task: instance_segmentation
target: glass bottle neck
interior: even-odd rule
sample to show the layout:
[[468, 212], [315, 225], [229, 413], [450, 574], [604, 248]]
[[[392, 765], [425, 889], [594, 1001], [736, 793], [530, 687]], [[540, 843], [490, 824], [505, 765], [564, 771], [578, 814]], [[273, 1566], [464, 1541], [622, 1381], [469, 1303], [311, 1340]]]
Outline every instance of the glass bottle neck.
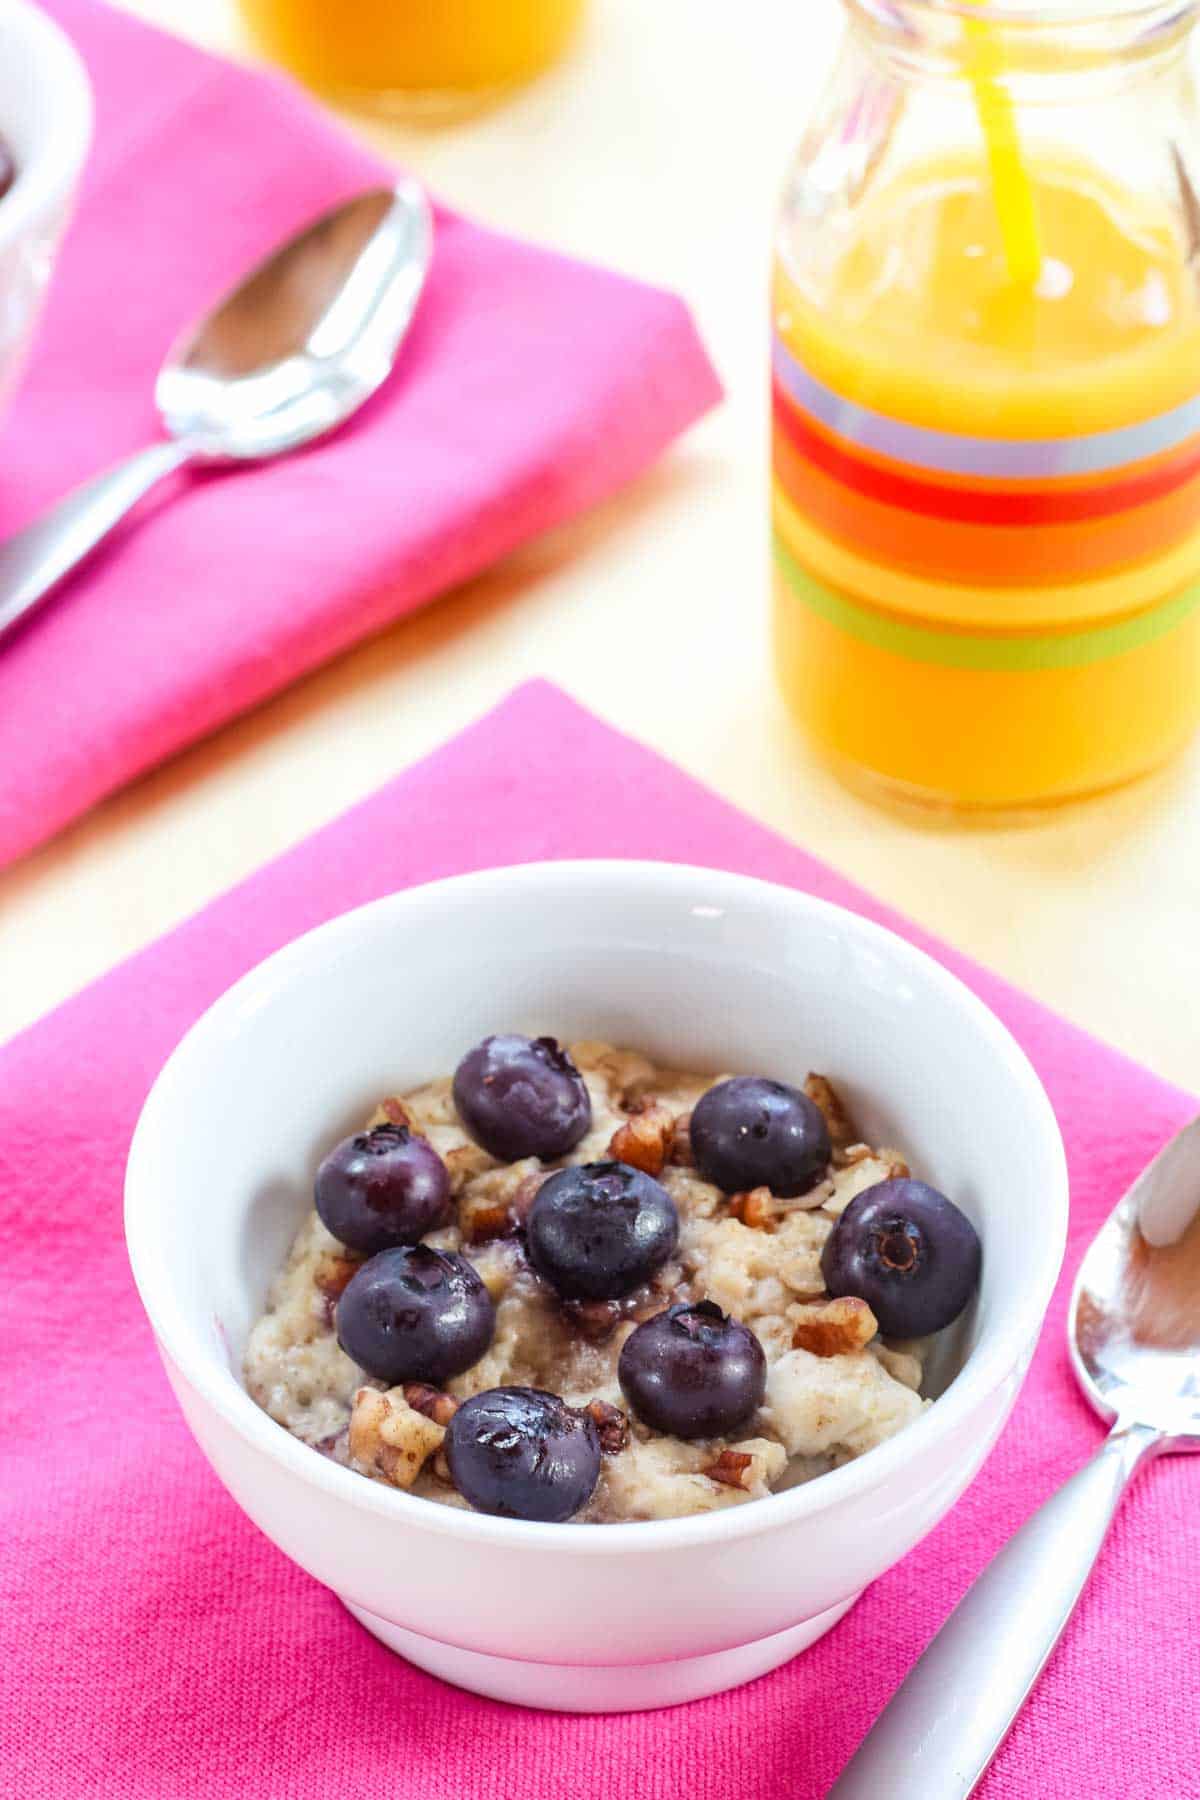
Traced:
[[843, 0], [856, 31], [872, 54], [888, 63], [897, 76], [915, 81], [968, 80], [983, 53], [1013, 88], [1021, 88], [1030, 99], [1069, 100], [1071, 88], [1122, 87], [1157, 76], [1166, 65], [1185, 56], [1198, 15], [1197, 0], [1067, 0], [1037, 8], [1006, 4], [1004, 0]]

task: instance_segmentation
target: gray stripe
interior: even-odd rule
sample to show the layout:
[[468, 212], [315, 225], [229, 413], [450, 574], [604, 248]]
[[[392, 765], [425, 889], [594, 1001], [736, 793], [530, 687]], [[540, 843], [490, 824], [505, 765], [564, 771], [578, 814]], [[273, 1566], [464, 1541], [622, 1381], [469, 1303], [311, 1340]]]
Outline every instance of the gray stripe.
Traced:
[[1069, 439], [1017, 440], [972, 437], [912, 426], [852, 403], [819, 382], [797, 362], [776, 335], [773, 346], [773, 366], [779, 382], [800, 407], [837, 435], [882, 456], [935, 472], [1008, 479], [1043, 479], [1113, 471], [1181, 445], [1200, 430], [1200, 398], [1192, 399], [1169, 412], [1139, 424]]

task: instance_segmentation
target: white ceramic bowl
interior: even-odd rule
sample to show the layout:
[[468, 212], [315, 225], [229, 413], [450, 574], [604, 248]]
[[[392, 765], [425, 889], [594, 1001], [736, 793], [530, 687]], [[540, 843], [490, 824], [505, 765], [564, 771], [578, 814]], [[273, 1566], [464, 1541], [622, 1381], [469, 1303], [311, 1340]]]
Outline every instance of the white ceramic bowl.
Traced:
[[55, 23], [28, 0], [4, 0], [0, 7], [0, 133], [13, 153], [17, 171], [16, 183], [0, 201], [0, 406], [6, 401], [18, 377], [40, 310], [56, 250], [66, 224], [91, 137], [93, 107], [88, 75], [73, 45]]
[[[941, 967], [875, 924], [790, 890], [703, 869], [645, 863], [527, 864], [401, 892], [335, 920], [275, 954], [223, 996], [181, 1042], [151, 1090], [128, 1163], [126, 1227], [134, 1273], [184, 1415], [218, 1475], [251, 1518], [291, 1557], [336, 1592], [371, 1631], [423, 1667], [482, 1693], [542, 1706], [599, 1711], [667, 1704], [726, 1688], [775, 1666], [810, 1643], [941, 1518], [974, 1475], [1009, 1413], [1034, 1347], [1064, 1249], [1067, 1189], [1063, 1149], [1049, 1102], [1021, 1051], [989, 1011]], [[973, 1215], [985, 1244], [983, 1289], [962, 1330], [964, 1364], [931, 1408], [897, 1438], [815, 1483], [701, 1517], [601, 1527], [513, 1522], [429, 1503], [342, 1469], [291, 1437], [253, 1404], [238, 1379], [243, 1344], [295, 1228], [308, 1208], [317, 1160], [384, 1095], [451, 1069], [469, 1044], [497, 1028], [605, 1038], [693, 1068], [753, 1070], [795, 1080], [815, 1066], [837, 1080], [872, 1139], [896, 1144]]]

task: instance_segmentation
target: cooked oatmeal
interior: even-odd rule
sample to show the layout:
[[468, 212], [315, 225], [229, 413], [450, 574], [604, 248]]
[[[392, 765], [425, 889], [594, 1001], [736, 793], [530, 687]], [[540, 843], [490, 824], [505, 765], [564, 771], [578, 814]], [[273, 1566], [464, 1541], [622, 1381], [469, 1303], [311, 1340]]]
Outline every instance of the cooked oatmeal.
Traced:
[[[456, 1111], [449, 1077], [383, 1103], [369, 1123], [402, 1124], [431, 1144], [448, 1169], [456, 1221], [422, 1240], [437, 1250], [462, 1252], [495, 1302], [495, 1332], [483, 1357], [441, 1386], [373, 1380], [340, 1348], [334, 1326], [337, 1297], [367, 1258], [342, 1246], [312, 1210], [301, 1227], [245, 1348], [244, 1372], [249, 1393], [278, 1424], [340, 1463], [439, 1504], [466, 1506], [452, 1483], [442, 1444], [458, 1403], [487, 1390], [514, 1386], [548, 1390], [578, 1409], [591, 1408], [603, 1450], [599, 1480], [578, 1519], [597, 1522], [661, 1519], [731, 1507], [808, 1479], [871, 1449], [910, 1423], [921, 1410], [922, 1343], [884, 1341], [869, 1306], [861, 1299], [829, 1297], [821, 1273], [821, 1251], [841, 1212], [857, 1194], [908, 1172], [899, 1154], [862, 1145], [828, 1081], [810, 1076], [805, 1089], [827, 1121], [833, 1158], [823, 1179], [797, 1198], [780, 1199], [765, 1187], [731, 1196], [700, 1177], [693, 1164], [688, 1125], [692, 1109], [720, 1078], [659, 1069], [636, 1052], [584, 1041], [569, 1050], [591, 1100], [591, 1127], [567, 1155], [548, 1165], [533, 1157], [501, 1164], [471, 1139]], [[562, 1300], [528, 1264], [521, 1226], [549, 1170], [608, 1159], [647, 1171], [669, 1192], [679, 1216], [678, 1248], [648, 1283], [621, 1300]], [[708, 1300], [755, 1333], [767, 1364], [764, 1401], [736, 1436], [687, 1440], [651, 1429], [633, 1414], [616, 1373], [621, 1347], [637, 1325], [673, 1305]]]

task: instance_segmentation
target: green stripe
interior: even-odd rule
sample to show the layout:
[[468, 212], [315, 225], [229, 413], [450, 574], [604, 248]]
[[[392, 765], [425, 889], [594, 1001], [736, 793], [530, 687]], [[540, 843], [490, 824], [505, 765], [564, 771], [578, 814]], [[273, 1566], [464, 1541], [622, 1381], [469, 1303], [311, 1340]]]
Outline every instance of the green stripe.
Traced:
[[975, 633], [913, 624], [862, 605], [844, 593], [820, 583], [801, 567], [776, 530], [773, 537], [777, 563], [795, 597], [831, 624], [854, 637], [900, 657], [957, 668], [1014, 672], [1072, 668], [1097, 663], [1129, 652], [1173, 630], [1200, 604], [1200, 582], [1188, 587], [1167, 600], [1126, 619], [1086, 629], [1055, 633], [1011, 635]]

